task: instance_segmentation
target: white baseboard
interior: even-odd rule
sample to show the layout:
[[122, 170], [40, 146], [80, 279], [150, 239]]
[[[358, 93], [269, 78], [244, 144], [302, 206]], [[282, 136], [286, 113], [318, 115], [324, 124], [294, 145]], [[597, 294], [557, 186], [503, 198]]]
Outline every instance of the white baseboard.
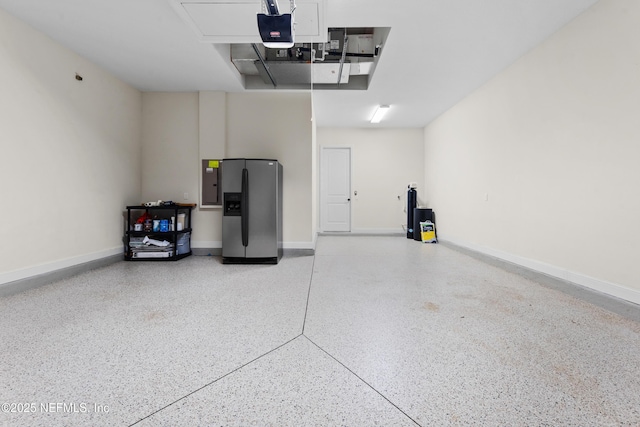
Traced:
[[628, 301], [636, 304], [640, 304], [640, 291], [636, 290], [614, 283], [595, 278], [546, 263], [475, 244], [453, 238], [443, 237], [439, 236], [439, 240], [443, 242], [449, 242], [455, 245], [518, 265], [537, 272], [566, 281], [577, 284], [596, 291]]
[[196, 241], [192, 240], [191, 243], [191, 247], [194, 249], [221, 249], [222, 247], [222, 242], [220, 241]]
[[401, 228], [356, 228], [351, 230], [351, 235], [378, 235], [385, 234], [393, 235], [398, 234], [398, 235], [407, 233]]
[[[192, 241], [191, 246], [194, 249], [222, 249], [222, 241]], [[283, 249], [315, 249], [315, 238], [314, 241], [306, 242], [283, 242]]]
[[283, 242], [283, 249], [288, 250], [286, 249], [308, 250], [314, 250], [315, 248], [315, 243], [314, 241], [311, 241], [307, 242]]
[[65, 259], [7, 272], [0, 273], [0, 285], [37, 276], [54, 272], [67, 268], [110, 257], [123, 253], [123, 249], [121, 245], [118, 247], [93, 253]]

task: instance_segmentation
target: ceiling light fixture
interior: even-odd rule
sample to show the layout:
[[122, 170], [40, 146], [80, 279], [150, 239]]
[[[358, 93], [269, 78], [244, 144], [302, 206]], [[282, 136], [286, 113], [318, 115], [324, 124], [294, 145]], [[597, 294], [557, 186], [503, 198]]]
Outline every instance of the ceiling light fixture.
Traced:
[[388, 105], [382, 105], [378, 106], [372, 118], [371, 117], [370, 123], [371, 123], [375, 124], [380, 122], [383, 118], [390, 108], [390, 106]]

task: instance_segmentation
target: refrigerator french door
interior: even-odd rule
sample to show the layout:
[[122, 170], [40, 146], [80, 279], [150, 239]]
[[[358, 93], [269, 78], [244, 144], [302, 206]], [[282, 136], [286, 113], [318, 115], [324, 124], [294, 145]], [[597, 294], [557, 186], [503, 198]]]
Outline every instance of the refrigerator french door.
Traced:
[[269, 263], [276, 264], [282, 256], [282, 165], [276, 160], [252, 159], [224, 159], [221, 164], [223, 202], [222, 241], [222, 254], [224, 263]]

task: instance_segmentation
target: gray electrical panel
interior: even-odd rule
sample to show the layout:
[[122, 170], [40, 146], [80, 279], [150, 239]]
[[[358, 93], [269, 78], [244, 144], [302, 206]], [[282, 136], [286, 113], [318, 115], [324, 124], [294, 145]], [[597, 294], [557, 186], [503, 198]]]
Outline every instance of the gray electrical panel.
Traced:
[[202, 197], [201, 202], [203, 206], [221, 205], [221, 201], [220, 192], [221, 192], [220, 173], [221, 160], [213, 159], [202, 159]]

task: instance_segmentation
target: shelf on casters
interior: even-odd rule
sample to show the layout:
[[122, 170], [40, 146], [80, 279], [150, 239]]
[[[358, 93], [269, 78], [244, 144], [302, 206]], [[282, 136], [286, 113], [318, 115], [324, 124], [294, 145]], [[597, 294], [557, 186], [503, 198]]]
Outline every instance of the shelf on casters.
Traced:
[[[190, 234], [193, 228], [189, 227], [181, 230], [155, 231], [137, 231], [132, 229], [125, 231], [125, 250], [124, 259], [127, 261], [177, 261], [193, 254], [191, 250], [185, 253], [175, 254], [175, 247], [186, 243], [181, 243], [184, 239], [190, 248]], [[159, 216], [166, 217], [170, 214], [185, 215], [187, 219], [185, 224], [191, 224], [191, 211], [198, 205], [194, 204], [177, 204], [173, 205], [153, 206], [135, 205], [126, 207], [128, 211], [127, 222], [126, 228], [132, 227], [135, 222], [132, 221], [132, 211], [152, 211]], [[172, 252], [171, 256], [145, 257], [138, 257], [134, 256], [134, 250], [140, 243], [138, 239], [143, 237], [149, 237], [150, 239], [170, 241], [172, 249], [168, 250], [158, 247], [157, 251], [153, 249], [146, 249], [145, 253], [161, 253]], [[136, 242], [132, 242], [135, 238]]]
[[125, 255], [125, 261], [176, 261], [184, 258], [188, 256], [192, 255], [192, 251], [186, 252], [188, 253], [179, 254], [169, 257], [151, 257], [147, 258], [143, 257], [141, 258], [129, 256]]

